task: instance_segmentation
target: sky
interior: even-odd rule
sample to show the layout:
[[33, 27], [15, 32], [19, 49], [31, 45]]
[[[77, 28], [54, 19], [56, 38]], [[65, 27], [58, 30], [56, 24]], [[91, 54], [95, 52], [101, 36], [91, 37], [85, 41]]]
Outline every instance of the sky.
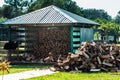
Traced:
[[120, 0], [72, 0], [76, 2], [79, 7], [83, 7], [84, 9], [91, 8], [99, 9], [103, 9], [111, 16], [113, 17], [111, 18], [115, 18], [115, 17], [120, 9]]
[[1, 7], [4, 3], [4, 0], [0, 0], [0, 5]]
[[[113, 19], [117, 14], [117, 13], [120, 9], [120, 0], [72, 0], [76, 2], [78, 6], [84, 8], [84, 9], [91, 8], [99, 9], [103, 9], [111, 16], [112, 16]], [[0, 0], [0, 6], [2, 6], [4, 4], [4, 0]]]

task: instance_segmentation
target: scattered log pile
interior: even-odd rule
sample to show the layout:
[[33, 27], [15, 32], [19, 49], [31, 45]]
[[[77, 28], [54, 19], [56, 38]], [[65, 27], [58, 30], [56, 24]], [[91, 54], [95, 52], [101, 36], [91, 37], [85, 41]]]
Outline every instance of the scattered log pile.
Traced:
[[55, 64], [53, 68], [50, 69], [54, 70], [53, 69], [57, 71], [70, 71], [74, 70], [79, 71], [77, 70], [86, 71], [114, 71], [114, 72], [119, 70], [120, 68], [120, 47], [116, 46], [118, 45], [112, 44], [105, 44], [98, 42], [85, 42], [79, 49], [78, 47], [78, 51], [74, 54], [69, 52], [67, 57], [63, 59], [60, 58], [62, 58], [61, 55], [58, 57], [57, 64]]

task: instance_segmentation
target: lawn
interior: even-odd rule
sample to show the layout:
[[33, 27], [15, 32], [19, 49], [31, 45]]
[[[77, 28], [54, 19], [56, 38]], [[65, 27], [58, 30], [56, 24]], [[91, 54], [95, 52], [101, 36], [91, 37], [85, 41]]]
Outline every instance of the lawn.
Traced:
[[119, 46], [120, 46], [120, 44], [116, 44]]
[[[47, 65], [33, 64], [25, 64], [27, 65], [23, 64], [25, 65], [10, 65], [10, 73], [9, 74], [20, 72], [31, 70], [36, 69], [40, 69], [49, 67], [51, 65]], [[1, 70], [0, 72], [0, 76], [2, 74]], [[6, 71], [5, 74], [8, 74]]]
[[36, 78], [24, 79], [25, 80], [120, 80], [120, 72], [118, 73], [109, 73], [111, 72], [107, 73], [105, 72], [91, 73], [83, 73], [79, 72], [81, 73], [76, 72], [78, 73], [64, 72], [60, 72], [53, 74], [44, 76], [34, 77]]

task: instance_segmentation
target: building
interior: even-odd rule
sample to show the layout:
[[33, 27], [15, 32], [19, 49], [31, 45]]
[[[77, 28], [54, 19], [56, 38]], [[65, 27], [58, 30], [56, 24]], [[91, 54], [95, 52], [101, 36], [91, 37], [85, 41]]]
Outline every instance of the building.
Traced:
[[[57, 7], [53, 5], [46, 7], [29, 13], [27, 14], [10, 19], [3, 23], [9, 26], [9, 28], [13, 28], [17, 30], [17, 31], [24, 32], [22, 36], [19, 32], [18, 36], [18, 40], [23, 40], [25, 43], [24, 48], [25, 46], [25, 52], [31, 53], [33, 52], [38, 53], [38, 51], [42, 53], [43, 54], [50, 52], [54, 52], [55, 51], [59, 53], [65, 53], [69, 51], [74, 52], [75, 52], [78, 47], [80, 46], [81, 42], [93, 40], [93, 31], [92, 26], [98, 26], [99, 24], [93, 21], [87, 19], [80, 16], [67, 11]], [[11, 35], [9, 35], [9, 40], [15, 40], [11, 38]], [[37, 48], [38, 50], [35, 49]]]

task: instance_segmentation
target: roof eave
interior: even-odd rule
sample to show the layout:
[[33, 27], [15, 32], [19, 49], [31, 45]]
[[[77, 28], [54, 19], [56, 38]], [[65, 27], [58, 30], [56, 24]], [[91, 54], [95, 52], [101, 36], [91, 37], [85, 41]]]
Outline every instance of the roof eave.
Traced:
[[8, 24], [10, 23], [4, 25], [12, 26], [21, 27], [26, 27], [24, 26], [29, 27], [29, 26], [40, 27], [55, 27], [64, 26], [68, 27], [69, 26], [74, 26], [85, 27], [89, 26], [87, 27], [98, 26], [99, 26], [99, 24], [95, 24], [83, 23], [41, 23], [43, 24], [35, 23], [29, 23], [25, 24], [27, 23], [22, 24], [24, 23], [18, 24]]

